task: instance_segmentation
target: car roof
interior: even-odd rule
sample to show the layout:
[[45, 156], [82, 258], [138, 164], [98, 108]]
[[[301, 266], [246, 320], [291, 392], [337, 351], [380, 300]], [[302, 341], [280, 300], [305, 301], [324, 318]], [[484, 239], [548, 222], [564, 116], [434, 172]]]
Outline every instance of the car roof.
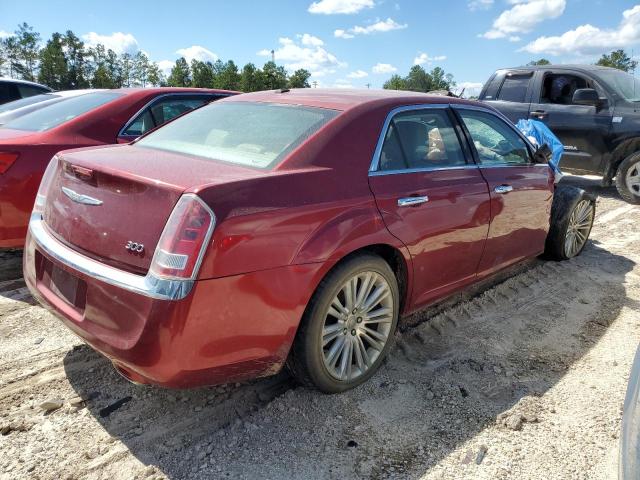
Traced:
[[166, 94], [175, 93], [197, 93], [220, 94], [234, 95], [240, 93], [235, 91], [218, 89], [183, 87], [127, 87], [125, 88], [112, 89], [111, 91], [127, 94], [141, 94], [168, 93]]
[[0, 82], [8, 82], [13, 83], [33, 86], [43, 88], [49, 90], [51, 90], [51, 88], [45, 85], [30, 81], [5, 77], [0, 77]]
[[387, 105], [391, 107], [416, 104], [446, 104], [451, 103], [474, 104], [474, 102], [456, 98], [419, 92], [376, 89], [337, 89], [301, 88], [299, 89], [288, 89], [264, 91], [249, 93], [227, 98], [224, 102], [235, 101], [258, 102], [288, 104], [331, 109], [343, 111], [358, 107]]
[[544, 65], [522, 66], [510, 68], [499, 69], [499, 71], [509, 71], [534, 70], [534, 71], [551, 69], [560, 70], [568, 70], [590, 72], [605, 71], [609, 70], [618, 71], [617, 69], [598, 65], [580, 64], [552, 64], [550, 65]]

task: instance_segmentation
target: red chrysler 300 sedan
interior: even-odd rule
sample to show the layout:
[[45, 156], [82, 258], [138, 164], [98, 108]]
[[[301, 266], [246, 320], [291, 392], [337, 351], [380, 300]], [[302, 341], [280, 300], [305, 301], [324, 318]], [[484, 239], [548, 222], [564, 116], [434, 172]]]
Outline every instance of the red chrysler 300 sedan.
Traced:
[[305, 89], [264, 92], [234, 96], [204, 107], [174, 121], [128, 146], [63, 152], [53, 158], [42, 182], [31, 219], [24, 257], [25, 280], [36, 298], [59, 316], [64, 324], [112, 361], [117, 369], [132, 381], [178, 387], [223, 383], [273, 374], [286, 364], [299, 380], [327, 392], [343, 391], [364, 381], [376, 371], [390, 347], [399, 316], [421, 308], [517, 262], [545, 252], [561, 260], [577, 255], [585, 245], [594, 216], [593, 201], [580, 189], [559, 189], [554, 198], [554, 175], [542, 155], [499, 112], [479, 104], [443, 97], [383, 91], [328, 91]]
[[102, 90], [86, 91], [80, 95], [69, 97], [8, 121], [0, 130], [0, 248], [22, 248], [34, 199], [44, 171], [51, 157], [60, 150], [81, 147], [130, 142], [147, 131], [185, 112], [209, 102], [236, 93], [222, 90], [171, 88], [145, 88], [138, 89]]

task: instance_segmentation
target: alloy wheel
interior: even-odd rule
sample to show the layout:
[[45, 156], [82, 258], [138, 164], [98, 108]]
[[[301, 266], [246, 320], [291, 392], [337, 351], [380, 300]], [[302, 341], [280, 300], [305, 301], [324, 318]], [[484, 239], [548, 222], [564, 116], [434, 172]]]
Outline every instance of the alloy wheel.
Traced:
[[333, 299], [326, 313], [322, 333], [322, 354], [325, 367], [331, 376], [342, 381], [353, 381], [365, 373], [374, 364], [388, 342], [395, 313], [395, 306], [390, 285], [382, 275], [372, 271], [366, 271], [354, 275], [345, 282]]
[[571, 258], [579, 253], [587, 241], [593, 220], [593, 214], [594, 210], [591, 201], [587, 200], [581, 200], [572, 211], [569, 219], [565, 241], [565, 254], [567, 258]]
[[640, 162], [636, 162], [635, 164], [631, 165], [626, 174], [625, 182], [627, 187], [629, 191], [635, 195], [640, 196]]

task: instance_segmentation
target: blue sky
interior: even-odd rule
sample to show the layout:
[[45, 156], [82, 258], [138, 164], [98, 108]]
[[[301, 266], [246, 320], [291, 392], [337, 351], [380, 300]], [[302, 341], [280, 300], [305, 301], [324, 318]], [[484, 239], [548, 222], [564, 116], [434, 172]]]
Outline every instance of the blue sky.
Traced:
[[100, 42], [120, 52], [141, 49], [164, 67], [181, 55], [203, 59], [232, 59], [240, 65], [250, 62], [261, 65], [270, 58], [270, 49], [276, 50], [276, 61], [291, 70], [302, 67], [311, 71], [319, 86], [379, 87], [393, 73], [405, 74], [416, 62], [428, 69], [438, 66], [453, 74], [458, 84], [476, 88], [497, 68], [518, 65], [542, 57], [561, 63], [592, 62], [601, 54], [617, 48], [635, 49], [640, 55], [640, 1], [606, 0], [398, 0], [236, 0], [232, 2], [193, 0], [188, 2], [142, 1], [0, 0], [0, 36], [12, 32], [20, 22], [27, 21], [46, 39], [54, 32], [71, 29], [89, 43]]

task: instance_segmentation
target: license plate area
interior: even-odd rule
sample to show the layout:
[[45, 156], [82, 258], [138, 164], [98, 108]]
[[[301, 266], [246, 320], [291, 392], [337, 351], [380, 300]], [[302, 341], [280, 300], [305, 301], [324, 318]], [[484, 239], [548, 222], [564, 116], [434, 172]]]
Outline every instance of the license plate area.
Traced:
[[38, 275], [38, 281], [48, 288], [51, 292], [78, 311], [82, 313], [84, 311], [86, 303], [86, 282], [71, 273], [56, 265], [48, 259], [40, 254], [36, 250], [36, 263], [40, 265], [37, 269]]

